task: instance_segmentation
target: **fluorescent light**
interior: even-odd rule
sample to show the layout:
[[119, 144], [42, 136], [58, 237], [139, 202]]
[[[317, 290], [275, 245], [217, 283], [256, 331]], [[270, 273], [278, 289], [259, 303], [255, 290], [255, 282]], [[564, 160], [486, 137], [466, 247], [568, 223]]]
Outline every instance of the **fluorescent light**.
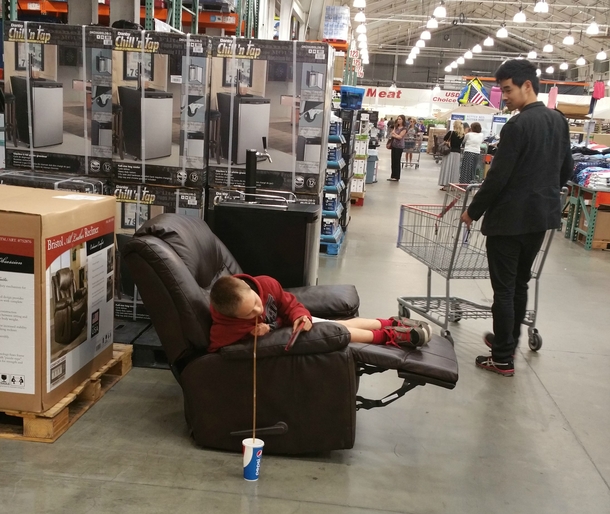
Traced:
[[465, 62], [465, 61], [464, 57], [460, 56], [457, 60], [457, 62], [459, 65], [463, 65]]
[[472, 59], [473, 57], [473, 52], [470, 50], [469, 50], [465, 52], [464, 57], [467, 59]]
[[369, 60], [367, 56], [366, 58], [364, 58], [363, 57], [362, 62], [364, 65], [368, 65], [369, 64]]
[[548, 66], [550, 67], [547, 67], [545, 71], [549, 74], [553, 74], [554, 72], [555, 71], [553, 66]]
[[446, 12], [446, 8], [444, 7], [444, 3], [445, 2], [441, 1], [441, 4], [435, 8], [434, 13], [433, 11], [433, 16], [440, 19], [446, 17], [447, 13]]
[[390, 91], [395, 92], [397, 89], [397, 87], [395, 83], [393, 82], [389, 89]]
[[596, 59], [602, 61], [607, 59], [607, 55], [605, 51], [603, 49], [596, 55]]
[[518, 12], [514, 15], [513, 20], [516, 23], [525, 23], [526, 20], [526, 16], [524, 12], [523, 11], [522, 7], [520, 7]]
[[537, 53], [536, 51], [532, 49], [527, 55], [528, 59], [536, 59], [537, 57]]
[[563, 44], [567, 46], [570, 46], [574, 44], [574, 38], [571, 33], [571, 30], [563, 40]]
[[354, 8], [363, 9], [366, 7], [366, 0], [354, 0], [353, 2], [353, 6]]
[[450, 65], [450, 66], [452, 69], [456, 69], [458, 66], [457, 62], [455, 61], [453, 61]]
[[411, 53], [415, 53], [413, 54], [418, 55], [420, 52], [419, 46], [418, 48], [417, 46], [412, 48]]
[[503, 23], [502, 25], [498, 30], [496, 33], [496, 37], [500, 38], [504, 38], [508, 37], [508, 32]]
[[357, 41], [359, 42], [363, 41], [367, 41], [367, 35], [364, 33], [357, 35]]
[[356, 31], [358, 34], [365, 33], [367, 32], [366, 25], [362, 24], [360, 24], [356, 29]]
[[431, 39], [431, 35], [430, 31], [426, 30], [422, 32], [420, 38], [423, 40], [429, 40]]
[[414, 61], [413, 58], [410, 57], [406, 59], [406, 64], [409, 65], [413, 65]]
[[484, 40], [483, 45], [486, 46], [492, 46], [494, 45], [494, 41], [492, 37], [491, 39], [491, 36], [489, 36]]
[[599, 33], [599, 29], [598, 24], [594, 21], [587, 27], [586, 32], [586, 34], [589, 35], [598, 35]]
[[534, 12], [537, 13], [548, 13], [549, 9], [549, 7], [548, 2], [547, 4], [545, 0], [538, 0], [536, 4], [535, 3]]
[[426, 25], [427, 28], [430, 29], [434, 29], [438, 28], [438, 22], [434, 16], [432, 16], [428, 21]]
[[583, 55], [581, 54], [579, 58], [576, 60], [576, 64], [580, 66], [582, 66], [586, 64], [586, 61]]
[[481, 45], [477, 44], [472, 48], [472, 52], [475, 53], [481, 53], [482, 51], [482, 49]]
[[422, 39], [421, 39], [416, 42], [416, 47], [420, 48], [424, 48], [425, 46], [425, 41]]
[[360, 23], [362, 23], [366, 21], [366, 17], [364, 11], [360, 10], [354, 17], [354, 21]]
[[439, 85], [437, 84], [436, 84], [433, 89], [433, 92], [439, 92], [441, 89]]
[[569, 67], [568, 63], [564, 61], [565, 62], [562, 62], [560, 66], [559, 65], [560, 70], [566, 71]]
[[536, 72], [536, 76], [539, 77], [541, 76], [542, 72], [540, 68], [537, 68]]
[[446, 72], [451, 72], [452, 70], [451, 66], [449, 65], [444, 68]]
[[551, 43], [547, 43], [543, 48], [543, 52], [546, 53], [552, 53], [553, 51], [553, 46]]

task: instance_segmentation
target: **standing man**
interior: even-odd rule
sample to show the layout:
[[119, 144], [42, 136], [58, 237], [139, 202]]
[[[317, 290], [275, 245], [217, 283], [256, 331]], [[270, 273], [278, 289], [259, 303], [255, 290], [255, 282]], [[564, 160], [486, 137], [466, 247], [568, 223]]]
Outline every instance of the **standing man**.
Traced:
[[511, 118], [502, 129], [499, 146], [485, 180], [461, 219], [469, 228], [473, 220], [478, 220], [485, 214], [481, 228], [482, 233], [487, 236], [487, 255], [494, 300], [492, 308], [494, 334], [485, 334], [485, 343], [491, 350], [491, 356], [476, 357], [476, 366], [506, 376], [514, 376], [514, 358], [527, 305], [527, 291], [534, 260], [542, 245], [546, 231], [560, 227], [560, 189], [573, 175], [573, 161], [571, 153], [568, 123], [560, 113], [550, 109], [537, 100], [539, 84], [535, 66], [526, 60], [508, 60], [496, 72], [495, 77], [501, 88], [505, 105], [512, 111], [518, 110], [519, 114]]

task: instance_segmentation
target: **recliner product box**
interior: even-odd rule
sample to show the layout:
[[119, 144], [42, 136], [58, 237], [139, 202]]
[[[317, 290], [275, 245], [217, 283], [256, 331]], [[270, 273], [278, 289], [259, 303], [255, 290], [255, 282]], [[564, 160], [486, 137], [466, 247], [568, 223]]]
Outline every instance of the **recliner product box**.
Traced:
[[112, 98], [116, 115], [113, 136], [116, 143], [113, 155], [114, 177], [116, 181], [176, 187], [201, 187], [206, 183], [205, 162], [209, 37], [198, 35], [114, 29], [112, 60], [113, 71]]
[[11, 168], [24, 168], [45, 172], [59, 172], [108, 178], [112, 173], [113, 115], [111, 90], [112, 84], [112, 30], [107, 28], [17, 21], [7, 21], [4, 25], [4, 85], [9, 111], [14, 113], [15, 128], [6, 144], [6, 167]]
[[108, 196], [0, 185], [0, 409], [39, 412], [48, 410], [112, 358], [113, 327], [114, 239], [115, 198]]
[[146, 320], [150, 319], [126, 264], [122, 259], [120, 252], [136, 231], [147, 221], [162, 213], [176, 213], [187, 216], [203, 217], [203, 207], [204, 199], [202, 189], [192, 188], [175, 188], [151, 185], [122, 183], [113, 185], [114, 194], [117, 200], [115, 217], [116, 221], [116, 281], [114, 307], [114, 315], [116, 319], [131, 320]]

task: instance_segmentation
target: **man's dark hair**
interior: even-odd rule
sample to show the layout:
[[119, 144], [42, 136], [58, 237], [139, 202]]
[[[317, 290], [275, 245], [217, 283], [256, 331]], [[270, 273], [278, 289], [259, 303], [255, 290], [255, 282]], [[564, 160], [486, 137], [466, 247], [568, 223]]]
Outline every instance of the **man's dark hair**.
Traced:
[[480, 133], [482, 129], [480, 124], [478, 122], [474, 122], [470, 127], [471, 131], [475, 133]]
[[512, 79], [513, 84], [520, 88], [528, 79], [531, 83], [536, 96], [539, 92], [539, 79], [536, 73], [537, 69], [530, 61], [523, 59], [514, 59], [507, 61], [499, 67], [495, 73], [495, 78], [498, 83], [503, 80]]

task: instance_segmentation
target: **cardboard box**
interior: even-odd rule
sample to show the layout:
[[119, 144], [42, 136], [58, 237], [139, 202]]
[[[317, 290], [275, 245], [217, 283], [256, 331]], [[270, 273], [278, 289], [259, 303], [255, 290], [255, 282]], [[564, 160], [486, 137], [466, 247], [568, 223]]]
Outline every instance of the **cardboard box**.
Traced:
[[119, 182], [134, 182], [177, 187], [200, 187], [205, 185], [206, 114], [208, 110], [207, 89], [209, 69], [209, 38], [205, 36], [131, 30], [114, 29], [113, 36], [112, 64], [113, 68], [112, 101], [120, 111], [120, 119], [115, 124], [114, 138], [121, 141], [113, 154], [115, 180]]
[[112, 357], [113, 327], [114, 243], [115, 199], [111, 197], [1, 185], [0, 190], [0, 409], [41, 412], [54, 405]]
[[114, 304], [114, 318], [129, 320], [150, 320], [149, 316], [138, 293], [128, 268], [121, 258], [120, 252], [139, 227], [147, 221], [162, 213], [176, 213], [189, 216], [203, 217], [203, 210], [204, 198], [202, 189], [174, 188], [137, 184], [114, 184], [114, 194], [117, 201], [115, 217], [116, 223], [116, 259], [117, 265]]
[[[598, 210], [595, 225], [593, 237], [594, 240], [610, 240], [610, 211], [602, 210]], [[588, 231], [589, 225], [583, 212], [580, 217], [579, 226], [580, 230]], [[590, 207], [586, 208], [590, 211]]]
[[27, 36], [24, 21], [11, 21], [4, 24], [5, 54], [4, 72], [5, 93], [13, 95], [18, 138], [11, 138], [6, 147], [6, 163], [8, 168], [24, 168], [47, 172], [59, 172], [106, 177], [112, 173], [112, 144], [111, 53], [112, 43], [111, 30], [103, 27], [88, 27], [28, 22]]

